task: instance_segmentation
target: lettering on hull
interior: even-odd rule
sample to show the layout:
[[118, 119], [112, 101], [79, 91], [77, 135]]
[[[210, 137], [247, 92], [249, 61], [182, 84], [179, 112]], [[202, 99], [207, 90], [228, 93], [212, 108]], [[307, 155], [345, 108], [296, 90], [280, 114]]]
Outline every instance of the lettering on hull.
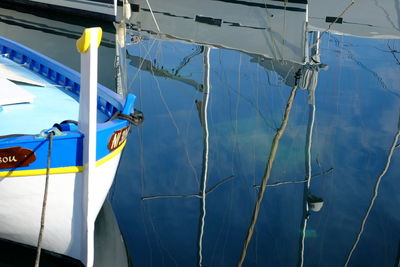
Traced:
[[23, 148], [21, 147], [9, 147], [11, 148], [6, 148], [0, 149], [0, 169], [12, 169], [16, 168], [29, 166], [30, 164], [36, 160], [36, 156], [34, 152], [32, 150]]
[[108, 148], [110, 152], [116, 149], [123, 144], [123, 143], [126, 139], [128, 135], [130, 127], [129, 126], [122, 129], [115, 131], [110, 138], [108, 144]]

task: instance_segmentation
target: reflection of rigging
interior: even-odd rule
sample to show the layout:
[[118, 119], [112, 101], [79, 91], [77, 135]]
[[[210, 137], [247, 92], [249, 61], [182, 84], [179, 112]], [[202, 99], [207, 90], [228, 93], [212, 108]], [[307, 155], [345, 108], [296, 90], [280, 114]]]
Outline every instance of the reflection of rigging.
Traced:
[[300, 77], [301, 70], [299, 69], [296, 74], [296, 80], [295, 84], [292, 89], [288, 100], [286, 106], [282, 122], [273, 139], [271, 148], [268, 159], [267, 164], [262, 181], [255, 206], [253, 212], [251, 223], [249, 227], [247, 235], [243, 245], [241, 256], [237, 265], [241, 267], [246, 257], [247, 251], [248, 246], [252, 238], [259, 213], [262, 202], [267, 185], [268, 180], [269, 180], [272, 168], [279, 145], [279, 142], [284, 133], [289, 120], [291, 110], [298, 86], [297, 82]]
[[[242, 265], [246, 256], [247, 248], [251, 240], [261, 204], [266, 187], [276, 186], [286, 184], [301, 183], [305, 183], [304, 192], [304, 212], [302, 224], [302, 232], [300, 238], [299, 266], [303, 266], [304, 262], [304, 247], [307, 223], [310, 210], [318, 212], [323, 207], [323, 200], [311, 194], [310, 188], [311, 184], [311, 179], [316, 176], [323, 175], [333, 170], [333, 167], [317, 175], [312, 175], [311, 160], [311, 156], [312, 134], [314, 126], [316, 109], [315, 106], [315, 91], [318, 79], [318, 73], [320, 69], [326, 70], [328, 66], [320, 63], [319, 50], [320, 32], [313, 32], [313, 39], [314, 43], [311, 47], [311, 53], [310, 62], [302, 66], [289, 64], [285, 62], [278, 64], [280, 70], [279, 73], [283, 74], [285, 69], [290, 73], [294, 73], [294, 67], [298, 67], [293, 80], [285, 79], [285, 83], [289, 84], [293, 84], [293, 88], [285, 110], [283, 121], [274, 138], [267, 165], [259, 192], [257, 201], [253, 212], [252, 221], [245, 241], [243, 246], [242, 253], [238, 266]], [[306, 177], [304, 180], [296, 181], [278, 182], [273, 184], [267, 185], [275, 156], [279, 144], [279, 140], [284, 132], [289, 118], [290, 110], [293, 100], [296, 88], [307, 89], [309, 93], [310, 113], [309, 123], [307, 132], [306, 167]], [[266, 60], [259, 64], [269, 64]]]
[[364, 231], [366, 222], [373, 207], [378, 196], [380, 184], [382, 180], [389, 168], [394, 151], [395, 150], [399, 140], [400, 136], [400, 117], [399, 115], [399, 120], [397, 126], [398, 126], [397, 131], [395, 135], [387, 157], [386, 163], [384, 168], [378, 177], [374, 187], [374, 189], [370, 204], [362, 221], [360, 228], [360, 230], [352, 247], [346, 259], [344, 266], [348, 266], [349, 263], [351, 259], [353, 253], [358, 245], [359, 242]]
[[187, 56], [182, 60], [180, 64], [176, 69], [174, 73], [174, 75], [178, 75], [180, 70], [188, 64], [193, 58], [202, 53], [203, 53], [204, 49], [204, 46], [197, 46], [193, 53]]
[[180, 70], [189, 62], [192, 57], [189, 56], [184, 59], [189, 58], [186, 64], [182, 63], [174, 73], [167, 70], [161, 67], [155, 66], [150, 60], [144, 59], [140, 57], [132, 55], [127, 51], [126, 56], [130, 61], [129, 64], [137, 68], [140, 68], [141, 71], [147, 71], [152, 73], [152, 75], [172, 79], [184, 83], [193, 87], [198, 91], [202, 91], [203, 85], [199, 83], [194, 80], [183, 77], [178, 74]]
[[[374, 70], [374, 67], [371, 67], [363, 63], [362, 61], [358, 60], [352, 51], [344, 46], [342, 49], [345, 49], [347, 53], [347, 57], [351, 60], [357, 65], [361, 68], [368, 72], [373, 76], [383, 89], [394, 95], [398, 97], [400, 97], [400, 93], [395, 90], [389, 88], [391, 87], [387, 85], [383, 76], [378, 71]], [[396, 53], [400, 53], [397, 50], [392, 48], [388, 43], [387, 45], [389, 49], [388, 51], [382, 50], [380, 51], [389, 52], [393, 55], [393, 56], [397, 63], [400, 65], [399, 59], [396, 57]], [[333, 36], [330, 37], [335, 40], [336, 45], [339, 46], [340, 42], [338, 39]]]
[[203, 74], [203, 85], [201, 86], [203, 89], [203, 97], [202, 101], [196, 101], [196, 107], [199, 109], [200, 121], [203, 131], [203, 144], [202, 167], [201, 186], [199, 194], [173, 195], [160, 195], [143, 197], [142, 200], [158, 199], [163, 198], [182, 198], [195, 197], [201, 199], [200, 220], [199, 228], [198, 251], [198, 266], [203, 266], [203, 245], [206, 211], [206, 195], [217, 189], [221, 185], [234, 178], [234, 176], [230, 176], [222, 180], [207, 191], [207, 182], [209, 174], [209, 143], [208, 112], [208, 108], [210, 93], [210, 64], [209, 60], [210, 52], [210, 47], [204, 47], [200, 50], [203, 52], [203, 65], [204, 69]]

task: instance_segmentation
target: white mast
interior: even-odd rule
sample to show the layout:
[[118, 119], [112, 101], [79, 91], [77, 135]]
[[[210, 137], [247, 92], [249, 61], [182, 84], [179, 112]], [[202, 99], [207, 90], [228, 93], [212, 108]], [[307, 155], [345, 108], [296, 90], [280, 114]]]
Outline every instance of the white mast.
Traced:
[[83, 212], [82, 216], [83, 220], [82, 235], [82, 253], [81, 257], [87, 267], [93, 266], [94, 256], [94, 226], [96, 215], [93, 211], [91, 200], [93, 196], [91, 191], [94, 186], [93, 179], [95, 175], [96, 161], [96, 143], [97, 109], [97, 90], [98, 48], [101, 41], [102, 29], [98, 27], [94, 28], [85, 29], [82, 36], [76, 43], [77, 49], [81, 54], [81, 84], [80, 91], [79, 126], [79, 131], [84, 134], [83, 143], [83, 185], [82, 198]]

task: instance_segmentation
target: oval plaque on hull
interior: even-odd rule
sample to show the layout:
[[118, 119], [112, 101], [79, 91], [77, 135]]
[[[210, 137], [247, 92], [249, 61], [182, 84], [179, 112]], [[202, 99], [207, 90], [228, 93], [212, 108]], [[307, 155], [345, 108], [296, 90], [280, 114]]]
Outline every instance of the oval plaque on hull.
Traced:
[[23, 167], [29, 166], [29, 164], [30, 164], [36, 160], [36, 158], [35, 154], [32, 150], [23, 148], [21, 147], [11, 147], [9, 148], [4, 148], [0, 149], [0, 169], [7, 169]]
[[110, 138], [108, 144], [108, 148], [110, 152], [116, 149], [123, 144], [123, 143], [126, 139], [128, 135], [130, 127], [128, 126], [124, 128], [116, 131], [115, 131]]

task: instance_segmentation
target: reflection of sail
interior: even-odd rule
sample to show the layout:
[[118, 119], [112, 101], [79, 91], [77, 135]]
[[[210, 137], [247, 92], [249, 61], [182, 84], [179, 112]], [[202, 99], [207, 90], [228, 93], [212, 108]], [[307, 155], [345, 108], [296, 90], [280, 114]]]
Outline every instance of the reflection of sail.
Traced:
[[365, 0], [361, 1], [351, 0], [338, 0], [334, 1], [326, 0], [311, 0], [309, 4], [309, 26], [310, 30], [325, 31], [329, 26], [329, 31], [334, 33], [357, 36], [377, 38], [400, 38], [399, 17], [399, 1]]
[[[147, 0], [134, 1], [141, 7], [131, 17], [132, 28], [158, 35], [155, 38], [184, 40], [185, 41], [238, 50], [243, 52], [262, 55], [266, 57], [301, 63], [305, 62], [305, 53], [306, 37], [305, 32], [306, 24], [307, 4], [290, 1], [281, 2], [268, 0], [259, 2], [210, 0], [194, 1], [170, 0], [167, 5], [163, 0], [151, 0], [152, 10], [148, 9]], [[159, 29], [154, 22], [154, 17], [158, 21]]]
[[282, 122], [274, 137], [268, 159], [267, 164], [259, 191], [258, 196], [253, 212], [251, 224], [250, 224], [246, 238], [243, 245], [242, 252], [241, 256], [238, 263], [238, 266], [242, 266], [246, 256], [248, 246], [252, 238], [254, 230], [257, 220], [262, 202], [267, 185], [275, 158], [279, 144], [281, 138], [285, 131], [289, 119], [292, 106], [296, 93], [298, 86], [299, 85], [295, 84], [291, 91], [289, 98], [287, 102]]
[[361, 224], [360, 230], [352, 247], [346, 259], [346, 261], [344, 267], [348, 265], [351, 259], [352, 255], [356, 248], [359, 242], [364, 231], [365, 225], [371, 211], [373, 207], [378, 196], [380, 184], [382, 180], [382, 179], [388, 170], [390, 165], [393, 154], [400, 137], [400, 118], [399, 116], [398, 128], [394, 138], [387, 157], [386, 163], [384, 168], [378, 177], [376, 182], [370, 204], [364, 217]]

